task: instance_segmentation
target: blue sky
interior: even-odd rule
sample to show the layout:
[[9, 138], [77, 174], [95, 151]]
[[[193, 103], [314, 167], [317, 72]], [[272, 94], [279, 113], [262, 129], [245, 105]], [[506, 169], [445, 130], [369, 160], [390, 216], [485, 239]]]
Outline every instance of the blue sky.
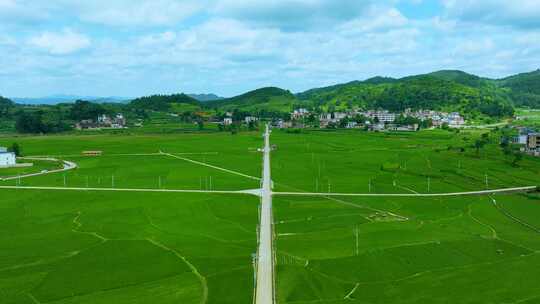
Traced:
[[91, 0], [0, 0], [0, 95], [14, 97], [32, 97], [62, 94], [101, 96], [134, 96], [173, 92], [208, 93], [230, 96], [263, 86], [278, 86], [296, 92], [316, 87], [381, 75], [397, 77], [443, 69], [458, 69], [488, 77], [499, 77], [540, 68], [540, 0], [296, 0]]

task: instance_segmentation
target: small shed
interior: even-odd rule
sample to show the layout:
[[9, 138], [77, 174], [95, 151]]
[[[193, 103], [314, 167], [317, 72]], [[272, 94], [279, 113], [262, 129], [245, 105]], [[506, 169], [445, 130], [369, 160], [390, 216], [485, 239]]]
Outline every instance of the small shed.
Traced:
[[100, 156], [104, 153], [101, 151], [84, 151], [81, 153], [85, 156]]

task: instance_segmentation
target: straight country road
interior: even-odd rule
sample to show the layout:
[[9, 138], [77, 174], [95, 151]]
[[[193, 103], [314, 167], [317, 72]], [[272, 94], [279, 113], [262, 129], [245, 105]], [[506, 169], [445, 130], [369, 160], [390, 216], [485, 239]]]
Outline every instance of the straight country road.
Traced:
[[272, 184], [271, 179], [270, 156], [271, 149], [270, 146], [270, 131], [267, 124], [264, 136], [265, 145], [263, 151], [264, 155], [263, 160], [263, 175], [261, 194], [261, 207], [260, 216], [259, 239], [257, 258], [257, 270], [256, 293], [255, 304], [274, 304], [274, 265], [273, 256], [272, 209]]

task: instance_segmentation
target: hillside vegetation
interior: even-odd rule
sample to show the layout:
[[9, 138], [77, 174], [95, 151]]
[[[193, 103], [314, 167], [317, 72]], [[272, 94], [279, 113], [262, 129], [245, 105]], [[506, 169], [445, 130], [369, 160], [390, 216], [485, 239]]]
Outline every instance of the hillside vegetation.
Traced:
[[516, 106], [524, 106], [534, 108], [540, 108], [540, 70], [528, 73], [524, 73], [508, 77], [497, 81], [497, 83], [500, 87], [508, 89], [509, 93]]
[[253, 115], [264, 118], [289, 117], [289, 113], [294, 109], [302, 107], [317, 112], [345, 111], [353, 108], [368, 109], [386, 109], [397, 113], [409, 108], [460, 112], [469, 119], [486, 119], [508, 117], [514, 114], [515, 107], [540, 108], [540, 70], [516, 75], [501, 79], [484, 78], [456, 70], [445, 70], [426, 74], [406, 77], [398, 79], [378, 76], [362, 81], [356, 81], [320, 88], [316, 88], [294, 95], [290, 91], [275, 87], [260, 88], [234, 97], [222, 98], [212, 94], [190, 96], [185, 94], [157, 95], [136, 98], [128, 103], [99, 103], [87, 101], [78, 101], [72, 104], [42, 105], [25, 105], [17, 104], [6, 98], [0, 97], [0, 132], [9, 132], [18, 127], [19, 132], [32, 133], [46, 133], [70, 130], [73, 124], [82, 119], [95, 119], [98, 114], [107, 114], [124, 113], [130, 122], [136, 119], [149, 121], [156, 115], [166, 115], [168, 120], [173, 116], [186, 123], [201, 122], [210, 117], [222, 118], [225, 112], [243, 113], [239, 116]]
[[300, 100], [322, 107], [328, 110], [335, 109], [349, 108], [355, 106], [363, 108], [381, 108], [393, 111], [401, 111], [407, 108], [418, 109], [427, 109], [456, 111], [472, 114], [482, 114], [490, 116], [507, 116], [513, 113], [512, 101], [507, 91], [500, 88], [493, 82], [476, 76], [457, 71], [441, 71], [429, 74], [414, 76], [398, 79], [378, 77], [369, 79], [365, 81], [356, 81], [345, 84], [311, 90], [297, 95]]
[[165, 111], [169, 111], [174, 107], [179, 105], [183, 105], [200, 106], [200, 102], [197, 100], [185, 94], [181, 93], [182, 94], [164, 95], [154, 95], [150, 96], [142, 97], [135, 99], [130, 102], [129, 106], [134, 109], [144, 110]]
[[243, 111], [260, 113], [261, 112], [287, 112], [292, 110], [293, 106], [297, 101], [296, 97], [289, 91], [274, 87], [267, 87], [265, 88], [257, 89], [235, 97], [212, 101], [207, 102], [205, 105], [209, 107], [224, 110], [233, 110], [237, 109]]

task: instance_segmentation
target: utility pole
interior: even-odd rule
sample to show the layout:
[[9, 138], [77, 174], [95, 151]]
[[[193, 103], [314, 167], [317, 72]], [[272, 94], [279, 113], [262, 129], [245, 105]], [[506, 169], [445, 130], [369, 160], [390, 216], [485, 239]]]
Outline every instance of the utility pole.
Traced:
[[430, 191], [430, 177], [428, 177], [427, 180], [428, 190], [428, 194]]
[[372, 186], [371, 181], [371, 177], [368, 181], [369, 194], [370, 193], [371, 193]]
[[113, 176], [112, 174], [111, 185], [112, 183], [112, 188], [116, 187], [115, 186], [114, 174]]
[[331, 188], [330, 181], [328, 181], [328, 193], [332, 192], [331, 191]]
[[86, 188], [90, 187], [89, 186], [89, 178], [90, 177], [86, 176]]
[[63, 184], [65, 188], [66, 186], [66, 176], [64, 173], [63, 178]]
[[161, 189], [162, 185], [161, 175], [160, 177], [159, 175], [158, 180], [158, 188]]
[[212, 190], [212, 176], [208, 177], [210, 178], [210, 183], [209, 181], [210, 187], [209, 191], [210, 190]]
[[489, 189], [488, 176], [486, 172], [485, 174], [485, 180], [486, 190]]

